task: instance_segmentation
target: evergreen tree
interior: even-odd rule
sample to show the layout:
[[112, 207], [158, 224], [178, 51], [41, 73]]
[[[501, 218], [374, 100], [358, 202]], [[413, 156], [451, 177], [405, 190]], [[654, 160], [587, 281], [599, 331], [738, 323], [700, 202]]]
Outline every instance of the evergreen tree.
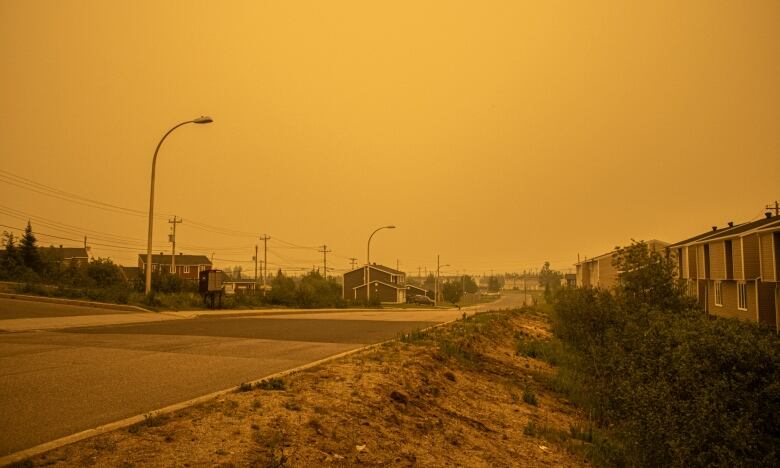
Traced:
[[5, 251], [0, 264], [2, 268], [4, 277], [10, 278], [21, 264], [21, 260], [15, 238], [13, 233], [3, 232], [4, 243]]
[[20, 245], [19, 249], [22, 262], [26, 267], [36, 272], [40, 272], [42, 263], [41, 264], [40, 254], [36, 245], [36, 239], [32, 231], [32, 230], [29, 220], [24, 233], [20, 241]]

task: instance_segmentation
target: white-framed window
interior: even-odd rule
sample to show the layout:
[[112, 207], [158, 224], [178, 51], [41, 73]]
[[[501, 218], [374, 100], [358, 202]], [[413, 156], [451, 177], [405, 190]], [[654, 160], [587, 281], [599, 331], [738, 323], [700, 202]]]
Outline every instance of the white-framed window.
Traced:
[[738, 292], [738, 309], [743, 310], [747, 310], [747, 284], [742, 282], [737, 284]]
[[714, 300], [716, 306], [721, 306], [723, 305], [722, 296], [722, 282], [720, 281], [715, 281], [715, 287], [714, 292], [715, 296]]
[[184, 266], [183, 268], [183, 272], [185, 273], [189, 273], [189, 266]]

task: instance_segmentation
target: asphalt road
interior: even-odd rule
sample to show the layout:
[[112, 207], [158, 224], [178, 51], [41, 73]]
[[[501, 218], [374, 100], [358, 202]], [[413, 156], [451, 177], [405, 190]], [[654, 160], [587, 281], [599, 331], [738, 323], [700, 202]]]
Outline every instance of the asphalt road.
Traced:
[[[456, 318], [462, 313], [455, 310], [372, 310], [293, 315], [210, 317], [13, 333], [0, 333], [0, 457], [81, 431], [190, 399], [365, 345], [390, 339], [398, 334]], [[518, 297], [507, 297], [495, 304], [480, 309], [517, 305]], [[52, 304], [29, 303], [39, 305], [46, 312]], [[95, 309], [87, 308], [83, 313], [95, 313]]]

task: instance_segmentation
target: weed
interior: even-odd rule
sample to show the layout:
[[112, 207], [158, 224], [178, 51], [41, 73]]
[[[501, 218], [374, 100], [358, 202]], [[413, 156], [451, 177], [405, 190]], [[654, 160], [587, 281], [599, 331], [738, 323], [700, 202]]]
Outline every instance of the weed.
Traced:
[[400, 341], [403, 343], [416, 343], [425, 340], [427, 337], [428, 333], [423, 331], [419, 329], [415, 329], [408, 333], [402, 333], [400, 336]]
[[257, 383], [256, 386], [258, 389], [265, 390], [285, 390], [285, 384], [282, 378], [274, 377], [269, 379], [265, 379]]
[[295, 411], [297, 412], [302, 410], [302, 408], [299, 402], [295, 401], [288, 401], [283, 404], [284, 408], [285, 408], [291, 411]]
[[544, 424], [538, 424], [534, 421], [529, 421], [524, 429], [523, 433], [527, 436], [540, 438], [554, 442], [563, 442], [567, 440], [568, 434], [551, 426]]
[[537, 398], [535, 394], [532, 390], [528, 389], [527, 389], [525, 390], [524, 390], [522, 398], [524, 402], [533, 406], [538, 406], [538, 402]]
[[248, 392], [252, 390], [253, 389], [253, 385], [250, 383], [241, 383], [238, 388], [237, 391], [240, 392]]
[[318, 433], [322, 433], [322, 427], [323, 427], [319, 419], [315, 418], [310, 418], [307, 423], [308, 426], [313, 429]]
[[144, 415], [144, 420], [133, 424], [128, 427], [128, 432], [135, 434], [139, 432], [142, 428], [147, 427], [158, 427], [163, 425], [167, 423], [170, 416], [156, 413], [148, 413]]

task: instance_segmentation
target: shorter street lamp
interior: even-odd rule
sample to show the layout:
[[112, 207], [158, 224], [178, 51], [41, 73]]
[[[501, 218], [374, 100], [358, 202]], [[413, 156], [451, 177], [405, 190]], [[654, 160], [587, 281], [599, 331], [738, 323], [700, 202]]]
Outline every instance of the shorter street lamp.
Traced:
[[397, 227], [394, 225], [386, 225], [378, 228], [372, 232], [368, 239], [367, 246], [367, 258], [365, 278], [366, 290], [366, 299], [367, 305], [370, 301], [370, 245], [372, 237], [379, 231], [383, 229], [394, 229]]

